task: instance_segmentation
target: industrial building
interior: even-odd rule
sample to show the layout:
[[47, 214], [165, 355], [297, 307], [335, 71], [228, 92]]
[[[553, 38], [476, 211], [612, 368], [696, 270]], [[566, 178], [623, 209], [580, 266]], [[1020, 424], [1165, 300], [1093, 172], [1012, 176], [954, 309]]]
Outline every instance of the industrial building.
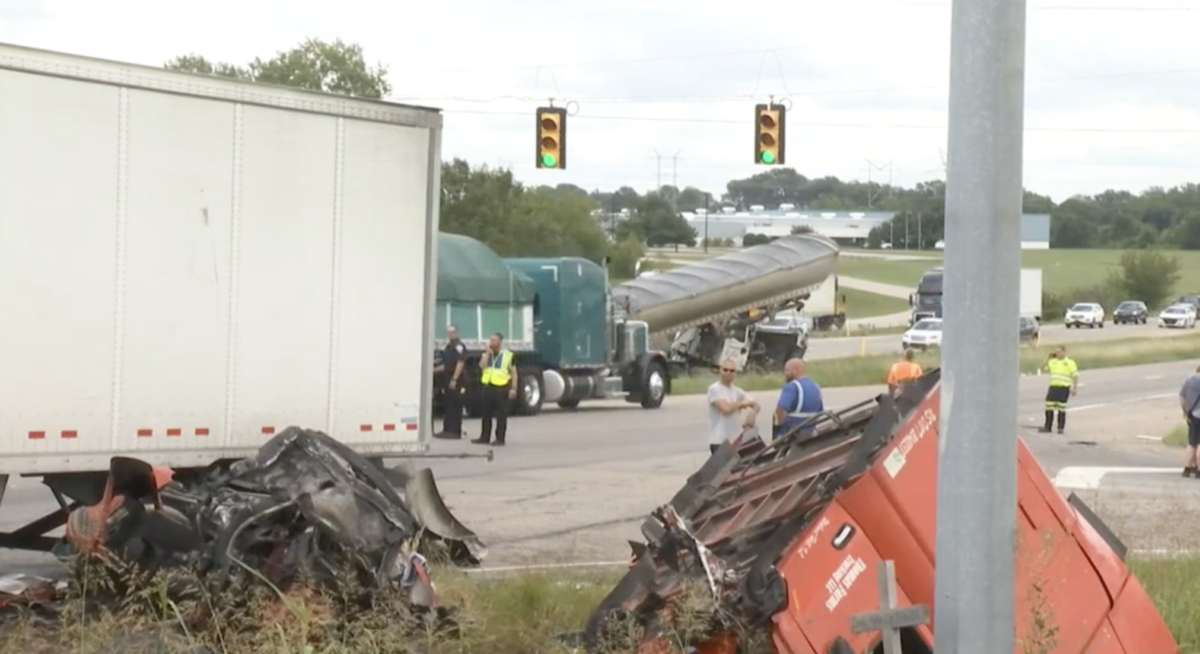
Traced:
[[[696, 212], [684, 212], [683, 216], [696, 231], [698, 239], [730, 239], [738, 244], [746, 233], [776, 236], [789, 234], [794, 227], [802, 225], [812, 228], [815, 233], [849, 243], [865, 245], [871, 229], [889, 223], [895, 212], [830, 212], [798, 211], [785, 205], [778, 210], [767, 210], [754, 207], [749, 211], [737, 211], [730, 207], [705, 215], [703, 210]], [[1021, 221], [1022, 249], [1048, 249], [1050, 237], [1050, 216], [1046, 214], [1024, 214]], [[910, 238], [914, 241], [920, 227], [918, 218], [914, 216], [909, 221]], [[892, 240], [885, 234], [884, 242]]]

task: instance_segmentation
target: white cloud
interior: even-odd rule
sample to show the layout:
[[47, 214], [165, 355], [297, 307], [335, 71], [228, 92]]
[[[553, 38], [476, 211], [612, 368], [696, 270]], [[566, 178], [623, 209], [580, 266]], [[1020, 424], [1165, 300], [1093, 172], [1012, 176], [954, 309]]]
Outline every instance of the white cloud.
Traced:
[[[309, 0], [214, 0], [187, 4], [148, 0], [8, 0], [0, 3], [0, 41], [153, 65], [189, 51], [234, 63], [269, 56], [310, 36], [360, 42], [370, 59], [388, 64], [397, 100], [446, 108], [445, 155], [512, 167], [523, 180], [540, 183], [571, 182], [588, 188], [651, 187], [660, 178], [719, 192], [728, 180], [761, 171], [752, 162], [751, 109], [769, 94], [790, 98], [787, 163], [809, 176], [887, 179], [907, 185], [941, 175], [940, 148], [944, 150], [950, 39], [950, 0], [741, 0], [737, 3], [611, 0], [603, 4], [569, 0], [459, 0], [444, 3], [316, 2]], [[1061, 199], [1074, 193], [1190, 182], [1200, 144], [1200, 47], [1192, 37], [1200, 25], [1200, 0], [1030, 0], [1027, 42], [1026, 187]], [[533, 166], [532, 108], [549, 97], [578, 102], [578, 114], [569, 120], [567, 171], [537, 171]]]

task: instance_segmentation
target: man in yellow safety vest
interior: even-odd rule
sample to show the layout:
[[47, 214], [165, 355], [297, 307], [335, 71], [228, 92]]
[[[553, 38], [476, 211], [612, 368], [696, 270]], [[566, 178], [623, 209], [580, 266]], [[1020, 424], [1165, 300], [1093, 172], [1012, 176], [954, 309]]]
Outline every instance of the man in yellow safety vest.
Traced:
[[482, 421], [480, 438], [470, 441], [476, 444], [489, 444], [492, 435], [493, 421], [495, 422], [495, 446], [504, 446], [506, 442], [507, 422], [510, 401], [516, 397], [516, 385], [518, 378], [512, 352], [502, 347], [503, 335], [495, 332], [489, 339], [489, 347], [480, 360], [482, 404]]
[[1045, 401], [1045, 425], [1039, 430], [1043, 433], [1050, 433], [1053, 425], [1055, 415], [1057, 411], [1057, 430], [1059, 434], [1063, 433], [1065, 428], [1067, 405], [1069, 398], [1077, 394], [1078, 380], [1078, 369], [1075, 361], [1067, 356], [1065, 346], [1059, 345], [1045, 364], [1045, 368], [1049, 375], [1049, 386]]

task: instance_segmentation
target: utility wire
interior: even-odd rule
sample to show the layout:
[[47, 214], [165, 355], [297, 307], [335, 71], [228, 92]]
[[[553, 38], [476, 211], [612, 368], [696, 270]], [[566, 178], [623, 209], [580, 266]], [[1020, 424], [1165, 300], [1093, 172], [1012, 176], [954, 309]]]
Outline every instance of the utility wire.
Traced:
[[[715, 52], [697, 52], [679, 55], [556, 63], [521, 64], [501, 66], [467, 67], [424, 69], [390, 70], [390, 75], [431, 75], [463, 73], [535, 70], [546, 68], [558, 69], [614, 66], [735, 57], [804, 49], [831, 45], [843, 46], [857, 42], [854, 38], [784, 45], [765, 48]], [[1192, 12], [1191, 8], [1179, 0], [1175, 1], [1179, 4], [1150, 6], [1130, 5], [1079, 5], [1073, 4], [1027, 5], [1027, 10], [1044, 11], [1066, 11], [1104, 13], [1124, 12], [1143, 13], [1179, 13]], [[927, 2], [920, 0], [843, 1], [839, 6], [873, 5], [892, 7], [924, 7], [950, 10], [950, 2]]]
[[[604, 115], [580, 113], [573, 120], [586, 119], [590, 120], [653, 123], [708, 124], [744, 125], [746, 120], [707, 118], [639, 116], [621, 115]], [[1200, 134], [1200, 128], [1097, 128], [1075, 127], [1027, 127], [1025, 132], [1066, 133], [1086, 133], [1167, 134]], [[792, 127], [805, 127], [901, 130], [947, 130], [947, 125], [856, 123], [814, 122], [796, 121], [789, 117], [788, 124]], [[529, 112], [484, 111], [477, 110], [452, 109], [443, 111], [449, 114], [460, 114], [502, 116], [530, 116]]]
[[[608, 104], [675, 103], [685, 104], [689, 103], [706, 104], [742, 102], [763, 98], [760, 93], [717, 96], [652, 96], [598, 97], [593, 98], [571, 97], [577, 103]], [[825, 89], [814, 91], [789, 92], [779, 97], [821, 97], [843, 95], [901, 93], [915, 91], [948, 90], [948, 84], [863, 88], [837, 89]], [[1134, 71], [1053, 77], [1027, 80], [1031, 83], [1053, 83], [1107, 79], [1200, 74], [1200, 68], [1143, 71]], [[411, 96], [393, 97], [389, 99], [398, 102], [427, 103], [458, 102], [480, 104], [488, 104], [498, 102], [538, 102], [546, 100], [544, 96], [501, 95], [497, 96]]]

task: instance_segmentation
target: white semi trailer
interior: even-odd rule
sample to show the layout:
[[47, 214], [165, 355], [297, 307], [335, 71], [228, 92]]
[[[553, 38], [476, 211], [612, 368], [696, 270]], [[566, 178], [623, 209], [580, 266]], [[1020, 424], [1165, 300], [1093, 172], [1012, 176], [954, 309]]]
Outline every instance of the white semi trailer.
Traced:
[[[368, 458], [424, 453], [431, 430], [432, 310], [434, 305], [442, 117], [437, 110], [253, 84], [0, 44], [0, 501], [10, 478], [41, 477], [63, 506], [97, 499], [111, 456], [129, 456], [185, 472], [252, 454], [272, 435], [291, 425], [325, 431]], [[0, 546], [46, 549], [45, 532], [63, 522], [53, 514], [14, 535], [0, 533]]]

